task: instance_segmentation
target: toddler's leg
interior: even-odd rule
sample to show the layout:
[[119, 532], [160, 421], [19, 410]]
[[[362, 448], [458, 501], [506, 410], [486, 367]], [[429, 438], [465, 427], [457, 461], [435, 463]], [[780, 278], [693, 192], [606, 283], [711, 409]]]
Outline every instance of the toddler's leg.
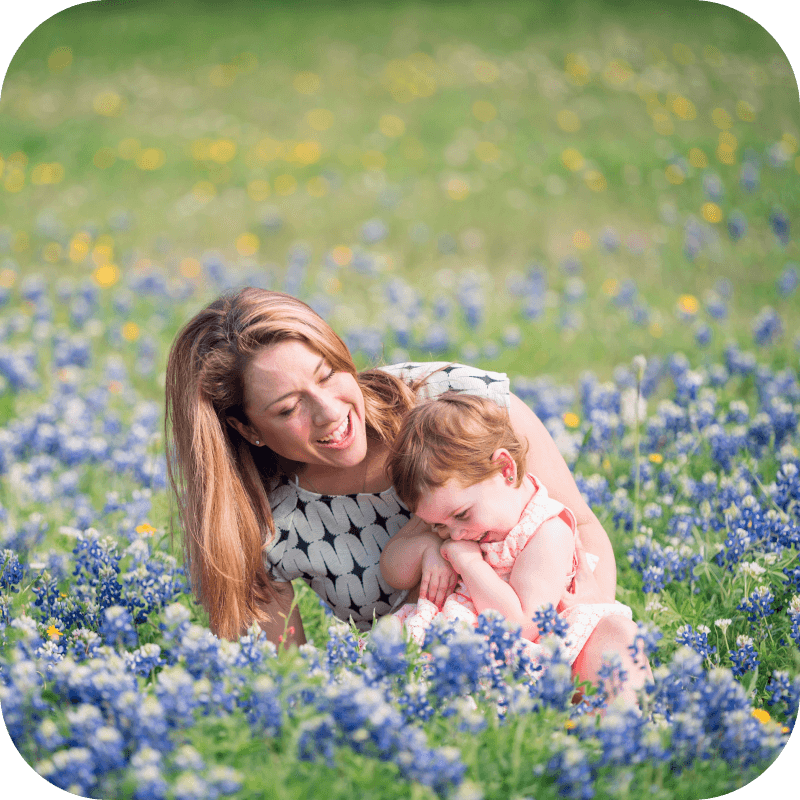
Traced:
[[581, 680], [597, 684], [599, 671], [603, 663], [603, 653], [612, 651], [619, 654], [621, 667], [627, 672], [627, 679], [618, 694], [627, 704], [634, 706], [638, 705], [637, 693], [648, 681], [652, 681], [652, 671], [640, 645], [635, 660], [628, 648], [634, 642], [638, 629], [637, 624], [628, 618], [618, 615], [610, 615], [600, 620], [573, 664], [573, 674], [578, 674]]

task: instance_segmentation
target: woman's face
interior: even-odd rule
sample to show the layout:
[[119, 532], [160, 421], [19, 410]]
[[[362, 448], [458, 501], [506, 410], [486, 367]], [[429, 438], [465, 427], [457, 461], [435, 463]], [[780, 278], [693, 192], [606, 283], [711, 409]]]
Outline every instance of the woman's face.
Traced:
[[335, 371], [324, 357], [300, 341], [288, 340], [263, 349], [251, 362], [244, 375], [244, 407], [251, 426], [233, 423], [242, 434], [254, 444], [256, 440], [286, 459], [312, 465], [346, 468], [359, 464], [365, 457], [367, 448], [364, 401], [362, 392], [354, 376], [349, 373]]

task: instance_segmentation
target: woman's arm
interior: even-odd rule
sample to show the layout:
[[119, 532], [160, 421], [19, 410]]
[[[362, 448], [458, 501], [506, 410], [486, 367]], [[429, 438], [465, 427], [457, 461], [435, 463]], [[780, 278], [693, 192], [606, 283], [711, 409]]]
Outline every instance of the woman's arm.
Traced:
[[261, 627], [270, 641], [277, 646], [281, 643], [301, 645], [307, 643], [298, 604], [293, 605], [294, 599], [294, 588], [290, 582], [276, 582], [272, 584], [276, 592], [276, 599], [267, 606], [263, 607], [271, 617], [268, 623], [261, 622]]
[[594, 574], [608, 602], [615, 600], [616, 584], [616, 566], [613, 550], [608, 536], [599, 521], [584, 500], [566, 463], [557, 448], [553, 439], [543, 424], [530, 408], [515, 395], [511, 394], [510, 419], [516, 434], [525, 437], [529, 445], [527, 460], [527, 469], [543, 482], [551, 496], [572, 510], [577, 519], [580, 541], [586, 551], [600, 557]]
[[510, 583], [506, 583], [484, 559], [478, 543], [473, 541], [447, 541], [442, 547], [443, 554], [450, 559], [455, 569], [460, 573], [478, 613], [490, 608], [498, 611], [509, 621], [520, 625], [522, 636], [533, 641], [538, 637], [538, 630], [532, 618], [542, 605], [551, 604], [555, 607], [561, 598], [567, 577], [572, 568], [573, 532], [559, 517], [543, 522], [536, 534], [517, 557], [510, 576]]

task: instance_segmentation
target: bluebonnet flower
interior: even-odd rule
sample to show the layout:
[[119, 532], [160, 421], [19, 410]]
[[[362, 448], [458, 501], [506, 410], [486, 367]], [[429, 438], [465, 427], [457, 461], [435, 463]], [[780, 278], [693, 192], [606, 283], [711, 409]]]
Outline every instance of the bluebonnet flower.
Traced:
[[441, 702], [453, 696], [476, 691], [479, 686], [479, 681], [484, 673], [490, 650], [485, 636], [478, 630], [464, 624], [452, 624], [438, 623], [438, 616], [427, 632], [423, 648], [431, 657], [426, 667], [425, 675], [430, 687], [430, 696]]
[[560, 617], [552, 604], [548, 604], [533, 614], [533, 621], [536, 625], [540, 637], [552, 633], [561, 638], [565, 637], [569, 628], [567, 621]]
[[711, 341], [713, 334], [712, 328], [704, 323], [696, 325], [694, 336], [695, 340], [700, 347], [706, 347]]
[[408, 669], [407, 647], [401, 627], [393, 624], [390, 618], [381, 618], [372, 630], [366, 648], [364, 662], [370, 667], [377, 678], [388, 676], [402, 675]]
[[84, 628], [76, 628], [70, 632], [68, 639], [67, 652], [75, 661], [79, 662], [89, 659], [95, 658], [99, 655], [98, 650], [102, 643], [101, 637], [94, 631]]
[[[643, 655], [648, 660], [653, 658], [657, 651], [659, 641], [663, 638], [663, 634], [656, 628], [652, 628], [644, 623], [639, 623], [637, 627], [637, 632], [632, 643], [628, 648], [633, 659], [636, 661]], [[640, 664], [644, 669], [644, 663]]]
[[576, 738], [558, 731], [553, 734], [552, 745], [556, 751], [547, 762], [546, 769], [548, 774], [555, 776], [555, 781], [561, 796], [575, 800], [591, 800], [594, 796], [595, 771], [591, 762]]
[[791, 462], [787, 462], [782, 464], [776, 476], [776, 488], [774, 500], [777, 506], [783, 510], [787, 511], [792, 501], [800, 501], [800, 471], [797, 464]]
[[620, 240], [616, 231], [608, 225], [601, 232], [599, 238], [600, 245], [609, 252], [615, 252], [618, 248], [620, 244]]
[[160, 646], [154, 643], [147, 643], [133, 651], [124, 653], [126, 660], [129, 664], [130, 668], [135, 674], [147, 677], [156, 667], [161, 665], [163, 661], [160, 656], [161, 652]]
[[751, 622], [757, 622], [770, 616], [773, 612], [772, 604], [774, 597], [769, 588], [765, 586], [759, 586], [756, 590], [751, 593], [749, 597], [742, 600], [737, 606], [737, 610], [744, 611], [747, 615], [747, 619]]
[[790, 434], [797, 429], [798, 421], [798, 416], [793, 405], [779, 398], [771, 397], [768, 402], [764, 405], [763, 410], [769, 417], [774, 431], [775, 439], [775, 446], [779, 447]]
[[727, 222], [728, 233], [733, 241], [738, 241], [747, 233], [748, 225], [746, 217], [740, 211], [732, 211], [728, 217]]
[[643, 592], [648, 593], [662, 591], [666, 585], [675, 581], [694, 580], [694, 569], [702, 562], [702, 556], [693, 552], [688, 545], [662, 545], [649, 535], [639, 534], [634, 538], [634, 547], [628, 551], [627, 556], [632, 566], [643, 575]]
[[179, 774], [172, 785], [171, 790], [176, 800], [204, 800], [213, 794], [210, 789], [205, 780], [194, 772], [187, 771]]
[[758, 345], [762, 346], [774, 344], [777, 339], [783, 334], [783, 324], [781, 318], [773, 308], [765, 306], [754, 319], [751, 326], [754, 340]]
[[777, 208], [773, 208], [769, 216], [770, 225], [775, 235], [784, 247], [789, 241], [790, 223], [787, 214], [781, 209]]
[[95, 783], [95, 761], [90, 750], [85, 747], [74, 747], [57, 751], [49, 758], [39, 762], [35, 766], [36, 771], [49, 782], [66, 791], [83, 796], [89, 795]]
[[104, 718], [99, 708], [92, 704], [82, 703], [66, 710], [66, 719], [69, 731], [68, 738], [68, 743], [73, 746], [82, 746], [87, 745], [93, 739], [98, 729], [104, 725]]
[[787, 297], [792, 295], [800, 284], [800, 271], [797, 264], [790, 262], [784, 268], [777, 280], [776, 286], [779, 296], [783, 297]]
[[329, 637], [326, 647], [326, 653], [325, 664], [328, 671], [332, 672], [341, 667], [350, 667], [360, 660], [360, 648], [358, 639], [346, 624], [338, 623], [329, 627]]
[[134, 794], [134, 800], [161, 800], [166, 797], [168, 786], [163, 774], [163, 763], [161, 753], [149, 745], [143, 745], [131, 756], [129, 771], [136, 787]]
[[34, 734], [34, 739], [39, 746], [45, 750], [50, 751], [55, 751], [65, 744], [66, 740], [55, 721], [47, 717], [40, 722]]
[[728, 306], [724, 299], [714, 292], [707, 292], [704, 296], [704, 302], [705, 310], [712, 319], [719, 320], [726, 319], [728, 312]]
[[303, 760], [316, 760], [321, 755], [332, 764], [334, 747], [345, 744], [357, 752], [374, 754], [383, 760], [390, 760], [398, 766], [402, 776], [431, 787], [437, 794], [444, 794], [462, 781], [466, 767], [459, 759], [460, 753], [456, 748], [431, 749], [422, 730], [405, 723], [398, 710], [388, 703], [380, 690], [369, 686], [363, 677], [355, 673], [344, 673], [340, 682], [324, 685], [318, 695], [317, 706], [321, 716], [305, 724], [298, 742], [299, 757]]
[[791, 682], [787, 672], [775, 670], [772, 674], [765, 688], [770, 697], [767, 703], [771, 706], [777, 705], [785, 715], [787, 727], [792, 731], [796, 723], [800, 701], [800, 677], [796, 677]]
[[744, 161], [740, 170], [739, 181], [742, 187], [749, 193], [756, 191], [760, 185], [760, 173], [757, 165], [749, 161]]
[[248, 721], [256, 733], [260, 734], [265, 733], [270, 736], [279, 736], [281, 731], [283, 715], [283, 708], [280, 697], [280, 684], [269, 675], [263, 674], [255, 677], [251, 683], [251, 691], [238, 700], [238, 705], [244, 709]]
[[532, 697], [536, 702], [536, 708], [542, 707], [563, 710], [570, 708], [575, 689], [570, 665], [567, 660], [564, 649], [555, 637], [547, 637], [541, 643], [541, 652], [539, 657], [541, 670], [537, 675], [534, 683], [528, 685]]
[[703, 190], [707, 197], [714, 202], [718, 202], [724, 198], [724, 187], [720, 177], [715, 173], [711, 172], [707, 172], [703, 174], [702, 182]]
[[425, 351], [434, 354], [441, 354], [448, 350], [452, 345], [449, 333], [443, 325], [436, 324], [432, 324], [425, 330], [419, 346]]
[[711, 647], [708, 642], [708, 635], [711, 631], [707, 626], [701, 625], [695, 631], [691, 624], [686, 624], [679, 627], [675, 639], [678, 644], [684, 645], [689, 647], [693, 650], [703, 659], [707, 659], [716, 652], [716, 647]]
[[99, 627], [100, 634], [107, 645], [128, 648], [135, 646], [138, 640], [138, 636], [134, 627], [131, 615], [126, 609], [120, 606], [112, 606], [105, 609]]
[[760, 661], [754, 647], [752, 637], [741, 635], [736, 639], [737, 649], [728, 653], [732, 663], [732, 671], [734, 676], [738, 678], [757, 667]]
[[754, 354], [749, 352], [743, 352], [734, 344], [726, 346], [724, 354], [726, 367], [731, 374], [737, 374], [745, 376], [753, 373], [756, 366], [756, 358]]
[[619, 526], [621, 524], [624, 530], [629, 531], [633, 530], [633, 504], [624, 488], [619, 488], [613, 494], [610, 506], [613, 524]]
[[9, 549], [0, 550], [0, 588], [4, 591], [17, 591], [16, 586], [21, 582], [24, 572], [23, 568], [16, 553]]
[[386, 237], [388, 233], [388, 228], [383, 220], [375, 218], [366, 222], [362, 225], [360, 233], [363, 240], [369, 244], [374, 244], [380, 241]]
[[478, 279], [472, 275], [467, 275], [460, 281], [456, 294], [459, 303], [464, 312], [467, 323], [471, 328], [476, 328], [483, 320], [485, 303], [484, 292]]
[[795, 644], [800, 646], [800, 596], [796, 596], [793, 597], [788, 609], [788, 614], [791, 621], [791, 628], [790, 635]]
[[[484, 656], [483, 671], [483, 679], [494, 688], [502, 692], [506, 688], [507, 678], [504, 668], [509, 668], [515, 679], [532, 675], [540, 669], [534, 666], [527, 648], [526, 640], [522, 639], [519, 626], [508, 622], [499, 612], [489, 609], [479, 615], [475, 632], [484, 638], [487, 648], [480, 653]], [[561, 631], [564, 627], [560, 618], [554, 622], [550, 613], [545, 611], [542, 617], [544, 625], [553, 624]]]
[[706, 234], [704, 228], [698, 220], [693, 216], [689, 216], [684, 225], [684, 239], [683, 250], [684, 254], [689, 261], [693, 262], [702, 250], [706, 238]]

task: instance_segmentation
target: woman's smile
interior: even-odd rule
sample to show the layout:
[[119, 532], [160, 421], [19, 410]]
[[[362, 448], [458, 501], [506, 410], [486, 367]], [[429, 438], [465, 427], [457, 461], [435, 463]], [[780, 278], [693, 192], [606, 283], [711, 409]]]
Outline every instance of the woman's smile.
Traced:
[[351, 414], [349, 413], [333, 432], [316, 440], [321, 444], [327, 447], [342, 449], [347, 447], [352, 443], [355, 433], [351, 418]]

